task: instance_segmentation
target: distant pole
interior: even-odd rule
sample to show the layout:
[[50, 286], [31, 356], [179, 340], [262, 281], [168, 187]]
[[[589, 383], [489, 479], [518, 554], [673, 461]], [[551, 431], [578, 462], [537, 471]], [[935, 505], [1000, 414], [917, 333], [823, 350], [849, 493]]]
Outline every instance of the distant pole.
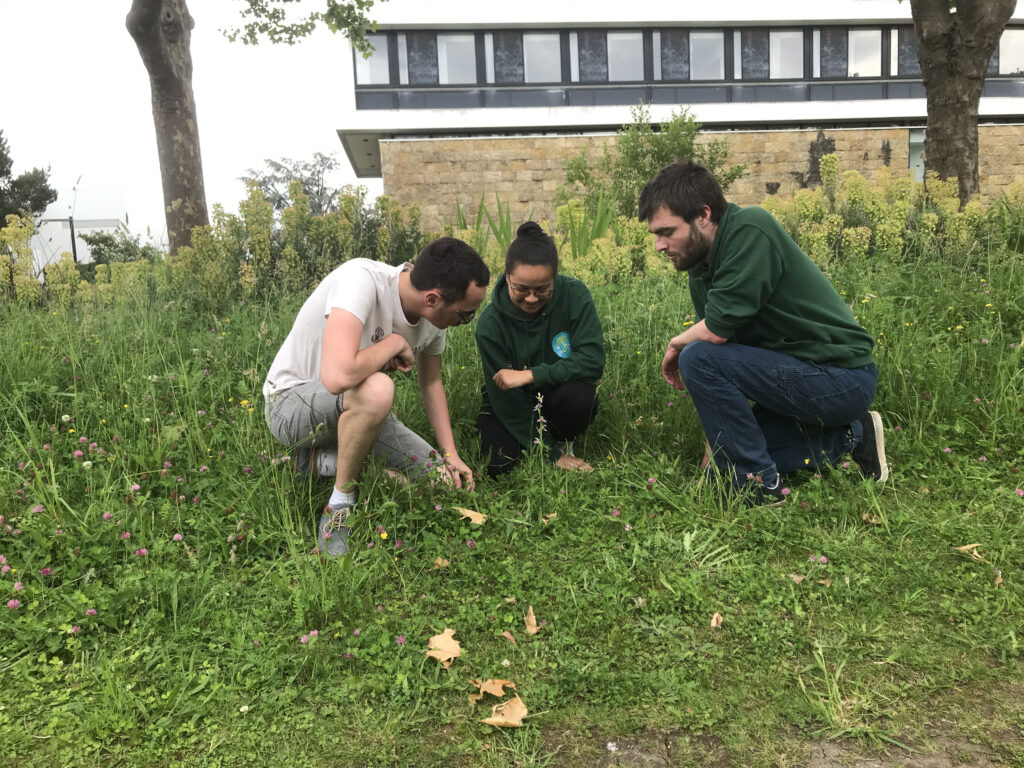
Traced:
[[68, 221], [70, 226], [70, 232], [73, 260], [76, 265], [78, 263], [76, 241], [74, 225], [74, 220], [73, 215], [68, 217]]

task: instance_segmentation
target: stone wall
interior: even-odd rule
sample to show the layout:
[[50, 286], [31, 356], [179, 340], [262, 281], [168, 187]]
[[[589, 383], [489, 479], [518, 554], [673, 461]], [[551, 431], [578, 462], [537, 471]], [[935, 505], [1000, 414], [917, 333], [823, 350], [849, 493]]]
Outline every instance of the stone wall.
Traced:
[[[496, 197], [509, 206], [514, 221], [532, 215], [535, 219], [553, 218], [552, 198], [564, 178], [562, 161], [579, 153], [585, 146], [592, 157], [598, 157], [613, 134], [564, 136], [507, 136], [503, 137], [385, 140], [380, 143], [384, 192], [402, 204], [421, 206], [424, 229], [439, 231], [445, 221], [454, 222], [457, 202], [469, 216], [475, 216], [481, 195], [493, 212]], [[818, 185], [817, 162], [822, 154], [836, 153], [843, 171], [855, 169], [867, 176], [887, 164], [896, 171], [908, 172], [909, 128], [865, 128], [856, 129], [703, 132], [699, 142], [721, 137], [729, 141], [731, 163], [747, 163], [747, 173], [727, 192], [727, 198], [742, 205], [758, 204], [770, 193], [787, 195], [799, 188]], [[984, 125], [979, 127], [979, 170], [983, 195], [991, 200], [1013, 183], [1024, 180], [1024, 125]]]

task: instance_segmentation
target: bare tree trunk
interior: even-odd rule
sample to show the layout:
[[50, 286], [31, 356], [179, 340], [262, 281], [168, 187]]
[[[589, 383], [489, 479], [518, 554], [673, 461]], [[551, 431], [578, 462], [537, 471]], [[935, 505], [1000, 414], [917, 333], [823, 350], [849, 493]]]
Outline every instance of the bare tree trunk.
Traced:
[[153, 111], [161, 173], [167, 227], [171, 253], [190, 243], [192, 228], [209, 224], [202, 168], [195, 102], [192, 87], [192, 62], [190, 50], [190, 37], [194, 22], [188, 11], [185, 0], [134, 0], [126, 21], [127, 29], [135, 41], [150, 77]]
[[927, 130], [925, 146], [925, 166], [944, 179], [957, 177], [961, 207], [971, 195], [980, 191], [978, 172], [978, 114], [980, 98], [989, 62], [1005, 27], [1015, 8], [1016, 0], [984, 0], [962, 1], [953, 8], [949, 0], [910, 0], [917, 42], [917, 48], [927, 99]]

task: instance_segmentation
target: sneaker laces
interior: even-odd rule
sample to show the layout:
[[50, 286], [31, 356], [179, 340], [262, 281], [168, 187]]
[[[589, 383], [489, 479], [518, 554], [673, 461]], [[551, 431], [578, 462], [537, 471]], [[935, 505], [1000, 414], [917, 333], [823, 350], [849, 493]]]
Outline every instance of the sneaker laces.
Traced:
[[327, 534], [344, 527], [351, 510], [349, 506], [342, 506], [337, 508], [333, 508], [328, 505], [324, 508], [323, 515], [328, 518], [323, 524], [323, 532]]

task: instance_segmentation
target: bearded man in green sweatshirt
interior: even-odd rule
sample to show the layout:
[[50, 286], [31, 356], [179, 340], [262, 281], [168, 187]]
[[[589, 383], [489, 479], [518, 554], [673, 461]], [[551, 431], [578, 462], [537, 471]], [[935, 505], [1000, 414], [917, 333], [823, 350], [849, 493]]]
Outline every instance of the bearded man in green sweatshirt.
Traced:
[[674, 389], [687, 390], [696, 407], [714, 463], [747, 504], [779, 503], [785, 499], [780, 477], [798, 470], [836, 464], [844, 454], [851, 454], [864, 475], [882, 483], [889, 476], [880, 414], [868, 409], [874, 399], [878, 374], [872, 356], [873, 341], [822, 272], [767, 210], [727, 203], [720, 185], [705, 167], [687, 160], [664, 168], [640, 193], [639, 218], [656, 237], [655, 248], [668, 256], [677, 270], [688, 272], [690, 294], [699, 321], [669, 341], [662, 363], [662, 376]]

